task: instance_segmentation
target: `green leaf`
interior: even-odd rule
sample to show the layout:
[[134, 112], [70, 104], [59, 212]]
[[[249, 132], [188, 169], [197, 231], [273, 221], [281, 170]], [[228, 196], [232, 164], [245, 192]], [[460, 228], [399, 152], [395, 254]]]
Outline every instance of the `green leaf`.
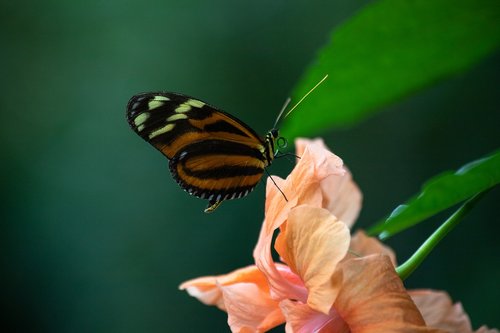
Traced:
[[452, 74], [463, 71], [497, 49], [500, 43], [500, 8], [498, 0], [381, 0], [366, 6], [363, 10], [333, 31], [330, 41], [320, 52], [294, 90], [292, 99], [297, 101], [326, 74], [330, 74], [328, 80], [303, 103], [299, 112], [295, 112], [286, 120], [281, 132], [290, 139], [299, 135], [310, 135], [326, 129], [351, 124], [373, 113], [382, 107]]
[[370, 235], [382, 233], [380, 238], [386, 238], [406, 229], [432, 216], [498, 184], [500, 181], [500, 150], [489, 156], [472, 162], [466, 165], [454, 172], [450, 171], [442, 174], [433, 178], [424, 185], [420, 193], [403, 205], [397, 207], [387, 219], [378, 223], [368, 231]]

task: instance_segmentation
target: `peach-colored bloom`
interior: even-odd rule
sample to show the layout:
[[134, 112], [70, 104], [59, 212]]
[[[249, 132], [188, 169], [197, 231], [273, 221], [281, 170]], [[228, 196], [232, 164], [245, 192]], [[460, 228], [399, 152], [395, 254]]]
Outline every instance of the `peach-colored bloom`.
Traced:
[[[254, 253], [255, 265], [246, 267], [225, 275], [199, 278], [183, 283], [180, 287], [204, 303], [217, 306], [228, 313], [228, 324], [233, 332], [264, 332], [286, 321], [286, 332], [443, 332], [437, 328], [448, 329], [457, 327], [456, 323], [463, 324], [463, 320], [453, 316], [461, 312], [449, 310], [436, 318], [428, 316], [434, 312], [425, 306], [426, 292], [408, 294], [395, 271], [396, 260], [393, 251], [376, 240], [358, 232], [351, 238], [349, 228], [357, 217], [361, 206], [361, 193], [342, 164], [342, 160], [327, 150], [322, 141], [296, 140], [297, 152], [301, 157], [296, 167], [285, 180], [276, 177], [275, 181], [287, 196], [288, 201], [283, 200], [281, 193], [268, 181], [265, 218]], [[274, 262], [271, 252], [273, 233], [280, 229], [274, 245], [283, 263]], [[449, 322], [450, 326], [440, 325], [444, 322]]]
[[[448, 332], [461, 333], [473, 333], [472, 327], [468, 316], [464, 311], [462, 305], [458, 303], [453, 304], [448, 294], [442, 291], [426, 290], [413, 290], [408, 292], [421, 312], [425, 320], [427, 325], [442, 329]], [[498, 333], [499, 331], [495, 329], [489, 329], [484, 325], [474, 332], [476, 333]]]
[[[285, 180], [275, 177], [275, 181], [282, 191], [287, 195], [288, 201], [283, 200], [282, 195], [273, 183], [268, 181], [266, 191], [266, 201], [265, 218], [254, 253], [254, 258], [257, 266], [267, 276], [273, 297], [279, 299], [287, 296], [293, 288], [276, 268], [272, 259], [271, 244], [274, 231], [278, 228], [285, 228], [287, 219], [291, 209], [299, 205], [309, 205], [315, 207], [331, 208], [330, 210], [337, 219], [343, 221], [348, 227], [352, 225], [358, 214], [361, 206], [361, 193], [353, 181], [349, 173], [343, 166], [343, 162], [339, 157], [328, 151], [322, 140], [311, 140], [297, 139], [296, 143], [297, 153], [301, 157], [296, 166]], [[282, 236], [278, 236], [275, 247], [279, 254], [282, 241]], [[335, 265], [328, 265], [329, 270], [333, 271]], [[347, 197], [351, 200], [344, 200], [340, 197]], [[329, 263], [335, 263], [331, 259]]]
[[179, 289], [186, 289], [190, 295], [197, 298], [206, 305], [215, 305], [220, 309], [228, 312], [228, 322], [233, 332], [263, 332], [284, 322], [284, 317], [279, 308], [279, 303], [270, 297], [269, 288], [264, 275], [258, 270], [256, 266], [250, 266], [233, 271], [225, 275], [198, 278], [183, 283]]

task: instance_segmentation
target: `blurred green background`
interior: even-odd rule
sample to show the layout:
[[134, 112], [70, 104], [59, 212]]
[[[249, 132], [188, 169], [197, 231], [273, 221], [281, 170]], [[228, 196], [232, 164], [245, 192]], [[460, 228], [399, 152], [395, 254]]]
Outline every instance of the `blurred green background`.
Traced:
[[[357, 12], [368, 1], [177, 1], [3, 1], [0, 6], [1, 66], [1, 141], [2, 299], [6, 319], [4, 326], [19, 332], [162, 332], [227, 331], [226, 314], [203, 304], [176, 289], [182, 281], [202, 275], [219, 274], [252, 263], [251, 254], [263, 219], [264, 185], [244, 199], [225, 203], [212, 215], [203, 214], [205, 203], [181, 191], [170, 177], [166, 159], [135, 135], [125, 122], [125, 104], [137, 92], [165, 90], [190, 94], [228, 111], [265, 134], [287, 96], [332, 29]], [[497, 148], [500, 142], [498, 89], [500, 82], [500, 56], [497, 52], [466, 73], [451, 78], [395, 104], [358, 125], [326, 133], [324, 137], [331, 149], [345, 160], [365, 196], [358, 227], [368, 227], [418, 191], [422, 182], [443, 170], [454, 169]], [[455, 301], [461, 301], [476, 327], [482, 324], [499, 327], [498, 307], [500, 272], [498, 245], [499, 221], [498, 215], [499, 189], [493, 190], [405, 283], [409, 288], [446, 289]], [[416, 249], [446, 215], [441, 216], [390, 239], [402, 262]], [[274, 163], [270, 172], [285, 177], [293, 165], [283, 159]]]

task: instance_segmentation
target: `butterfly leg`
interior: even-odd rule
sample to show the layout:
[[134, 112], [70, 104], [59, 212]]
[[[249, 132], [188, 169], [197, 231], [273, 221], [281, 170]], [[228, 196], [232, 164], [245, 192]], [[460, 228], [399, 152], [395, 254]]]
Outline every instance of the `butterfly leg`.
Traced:
[[218, 201], [216, 200], [212, 200], [211, 202], [210, 200], [205, 210], [203, 211], [206, 213], [210, 213], [212, 212], [220, 206], [223, 200]]

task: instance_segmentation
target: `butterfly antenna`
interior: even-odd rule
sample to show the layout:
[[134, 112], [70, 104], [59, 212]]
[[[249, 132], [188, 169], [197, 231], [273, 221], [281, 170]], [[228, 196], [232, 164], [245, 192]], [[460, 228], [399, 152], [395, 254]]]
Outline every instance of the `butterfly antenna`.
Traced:
[[312, 92], [322, 83], [328, 78], [328, 74], [327, 74], [311, 89], [290, 109], [283, 118], [286, 118], [301, 102]]
[[273, 128], [277, 128], [276, 127], [283, 113], [289, 104], [292, 98], [288, 97], [285, 102], [280, 112], [279, 113], [273, 126]]

